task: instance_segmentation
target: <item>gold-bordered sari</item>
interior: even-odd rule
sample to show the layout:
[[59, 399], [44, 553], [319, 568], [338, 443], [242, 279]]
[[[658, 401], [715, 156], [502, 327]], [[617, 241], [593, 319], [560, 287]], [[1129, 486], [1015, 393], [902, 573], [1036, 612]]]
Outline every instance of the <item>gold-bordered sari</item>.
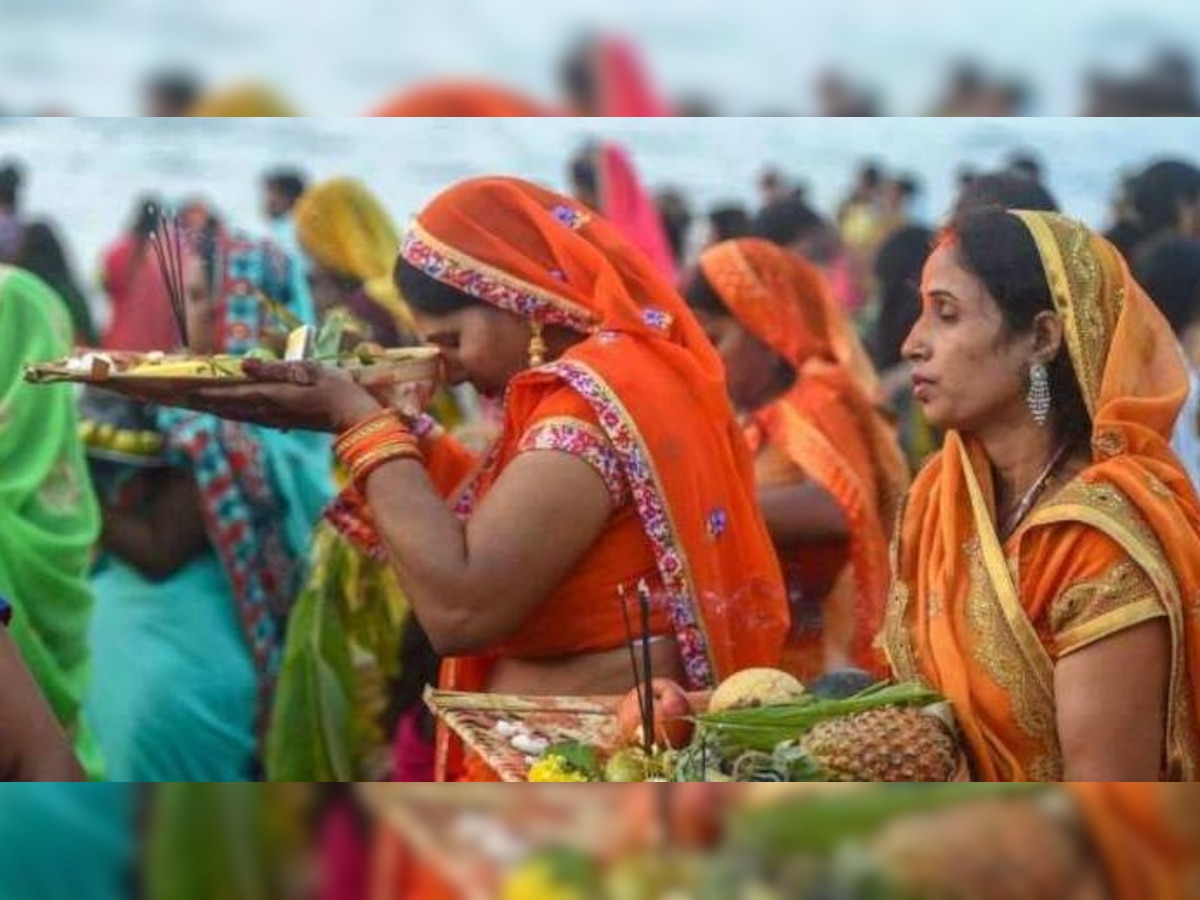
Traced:
[[990, 468], [978, 442], [968, 435], [949, 433], [942, 451], [914, 482], [894, 548], [895, 575], [884, 641], [897, 677], [928, 680], [955, 704], [970, 750], [976, 779], [992, 781], [1062, 780], [1063, 764], [1056, 728], [1053, 676], [1056, 659], [1153, 618], [1167, 619], [1171, 630], [1172, 662], [1163, 781], [1196, 780], [1198, 702], [1194, 688], [1200, 667], [1200, 508], [1194, 491], [1168, 440], [1188, 389], [1187, 370], [1174, 335], [1113, 246], [1078, 222], [1052, 214], [1015, 212], [1035, 240], [1066, 335], [1066, 342], [1093, 424], [1091, 465], [1035, 513], [1005, 544], [996, 533]]

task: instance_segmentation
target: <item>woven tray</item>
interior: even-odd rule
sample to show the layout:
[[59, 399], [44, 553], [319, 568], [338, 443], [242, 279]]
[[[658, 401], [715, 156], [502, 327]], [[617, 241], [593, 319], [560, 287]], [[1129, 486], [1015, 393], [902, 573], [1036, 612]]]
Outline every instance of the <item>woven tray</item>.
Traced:
[[510, 739], [497, 732], [497, 726], [502, 722], [520, 724], [531, 734], [554, 744], [575, 741], [603, 748], [615, 746], [618, 735], [616, 713], [621, 697], [539, 697], [475, 694], [431, 690], [426, 693], [426, 702], [435, 715], [460, 738], [469, 749], [479, 755], [506, 783], [526, 783], [532, 760], [523, 752], [512, 746]]
[[537, 785], [522, 790], [495, 784], [465, 784], [453, 785], [382, 783], [358, 785], [358, 790], [368, 808], [399, 836], [415, 856], [434, 869], [466, 900], [495, 900], [507, 873], [535, 850], [553, 846], [568, 846], [598, 857], [610, 855], [623, 836], [614, 826], [625, 794], [609, 785]]

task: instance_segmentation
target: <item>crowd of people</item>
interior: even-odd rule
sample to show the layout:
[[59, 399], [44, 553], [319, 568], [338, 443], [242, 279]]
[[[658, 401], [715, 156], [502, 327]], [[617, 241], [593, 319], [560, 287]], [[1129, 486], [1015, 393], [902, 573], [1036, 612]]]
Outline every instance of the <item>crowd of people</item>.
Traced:
[[[915, 179], [868, 162], [834, 215], [821, 214], [785, 170], [765, 171], [757, 203], [693, 212], [678, 191], [647, 191], [626, 148], [598, 141], [564, 163], [565, 194], [506, 175], [448, 184], [402, 233], [364, 182], [276, 169], [261, 181], [270, 240], [250, 236], [204, 201], [142, 199], [101, 265], [108, 315], [94, 316], [55, 231], [25, 210], [20, 165], [0, 170], [0, 598], [0, 752], [0, 775], [12, 780], [213, 781], [499, 781], [488, 762], [436, 727], [420, 698], [425, 687], [500, 694], [616, 695], [631, 688], [626, 598], [649, 595], [653, 671], [700, 691], [747, 667], [781, 667], [808, 681], [833, 673], [925, 682], [953, 703], [976, 781], [1195, 781], [1200, 760], [1200, 342], [1200, 170], [1185, 160], [1158, 161], [1124, 181], [1104, 235], [1060, 211], [1036, 157], [1019, 153], [999, 172], [963, 171], [956, 206], [932, 222], [920, 218]], [[404, 417], [331, 367], [248, 364], [252, 385], [191, 394], [184, 409], [144, 405], [101, 392], [24, 384], [24, 364], [64, 357], [76, 345], [119, 351], [169, 350], [181, 340], [170, 297], [174, 277], [186, 301], [186, 345], [193, 354], [247, 353], [271, 343], [280, 324], [341, 320], [353, 340], [440, 348], [446, 385], [424, 415]], [[394, 895], [436, 898], [446, 889], [417, 861], [395, 873]], [[155, 250], [168, 218], [186, 239], [174, 276]], [[618, 80], [599, 94], [632, 105], [651, 101]], [[581, 99], [599, 89], [576, 72]]]

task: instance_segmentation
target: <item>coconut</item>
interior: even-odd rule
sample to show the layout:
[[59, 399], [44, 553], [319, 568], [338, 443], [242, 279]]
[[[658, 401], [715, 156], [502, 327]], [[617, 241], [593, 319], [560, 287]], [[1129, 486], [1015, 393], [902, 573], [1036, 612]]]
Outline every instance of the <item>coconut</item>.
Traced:
[[709, 713], [719, 713], [734, 710], [781, 705], [798, 702], [804, 697], [806, 692], [804, 686], [797, 678], [780, 670], [765, 668], [744, 670], [729, 677], [717, 689], [710, 700]]

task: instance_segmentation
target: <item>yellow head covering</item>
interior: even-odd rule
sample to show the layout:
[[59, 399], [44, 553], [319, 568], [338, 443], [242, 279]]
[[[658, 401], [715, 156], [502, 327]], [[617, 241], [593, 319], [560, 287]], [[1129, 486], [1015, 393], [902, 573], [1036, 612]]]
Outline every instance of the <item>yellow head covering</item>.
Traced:
[[392, 276], [400, 241], [399, 232], [384, 208], [362, 183], [350, 178], [336, 178], [314, 186], [304, 193], [294, 211], [298, 239], [303, 249], [322, 266], [361, 281], [369, 296], [392, 315], [402, 331], [413, 333], [415, 329], [412, 313], [396, 289]]
[[295, 117], [300, 114], [286, 101], [274, 91], [268, 87], [251, 83], [239, 85], [210, 94], [196, 103], [189, 112], [190, 117]]

